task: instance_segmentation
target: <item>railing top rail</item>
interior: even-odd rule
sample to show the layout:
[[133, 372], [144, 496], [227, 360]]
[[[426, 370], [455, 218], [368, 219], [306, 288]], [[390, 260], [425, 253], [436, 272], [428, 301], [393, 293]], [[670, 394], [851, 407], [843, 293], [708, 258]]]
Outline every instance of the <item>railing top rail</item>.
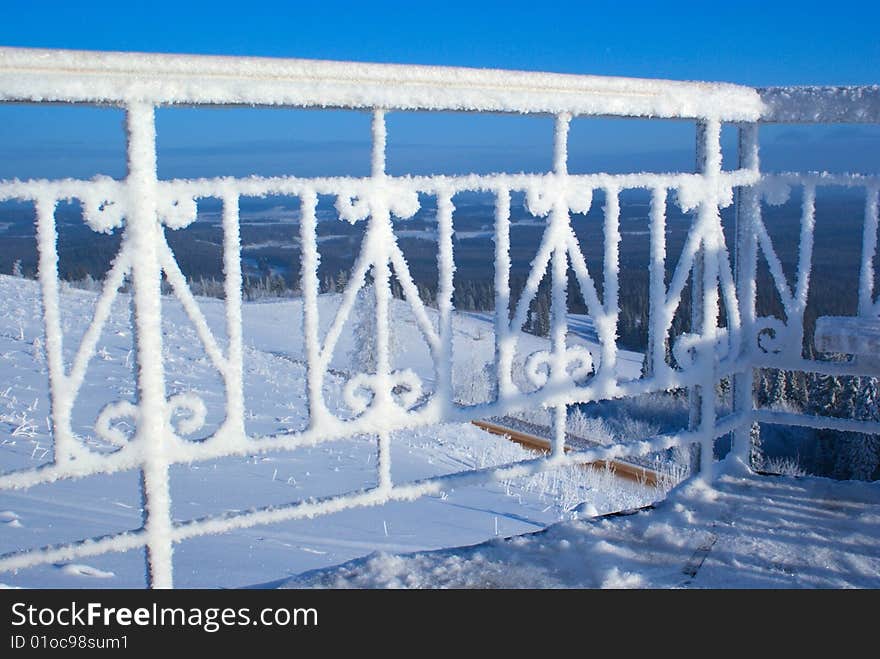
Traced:
[[862, 86], [786, 86], [761, 88], [757, 90], [766, 106], [765, 112], [761, 118], [761, 123], [880, 123], [880, 85], [866, 85]]
[[712, 119], [724, 121], [755, 121], [764, 111], [760, 96], [751, 88], [724, 83], [707, 83], [483, 69], [264, 58], [0, 48], [0, 102], [66, 102], [122, 104], [133, 101], [189, 105], [241, 105], [509, 112]]

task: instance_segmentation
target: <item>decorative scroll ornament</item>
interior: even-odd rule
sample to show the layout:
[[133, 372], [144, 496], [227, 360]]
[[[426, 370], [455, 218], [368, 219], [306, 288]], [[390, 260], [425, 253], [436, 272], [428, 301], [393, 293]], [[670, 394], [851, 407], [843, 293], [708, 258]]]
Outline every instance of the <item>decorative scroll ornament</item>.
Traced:
[[[679, 367], [684, 371], [695, 367], [700, 350], [704, 347], [706, 340], [702, 334], [684, 333], [674, 339], [672, 346], [672, 354]], [[730, 352], [730, 344], [728, 328], [716, 328], [716, 333], [712, 355], [714, 360], [721, 360], [727, 357]]]
[[690, 333], [683, 333], [674, 340], [672, 346], [672, 353], [678, 366], [684, 371], [694, 368], [696, 361], [697, 348], [703, 338], [698, 334]]
[[419, 210], [420, 206], [417, 192], [402, 184], [388, 181], [383, 181], [374, 185], [366, 191], [347, 190], [338, 194], [335, 206], [340, 218], [352, 224], [365, 219], [376, 212], [377, 208], [386, 208], [395, 216], [401, 219], [409, 219]]
[[733, 186], [725, 184], [720, 181], [708, 181], [702, 175], [694, 175], [693, 177], [680, 182], [676, 189], [676, 202], [683, 212], [687, 212], [696, 208], [701, 204], [709, 201], [712, 205], [716, 204], [721, 208], [725, 208], [733, 204]]
[[347, 406], [357, 414], [361, 414], [367, 410], [379, 391], [380, 384], [383, 379], [390, 385], [390, 392], [391, 398], [401, 409], [410, 410], [417, 403], [422, 396], [422, 384], [418, 376], [410, 368], [390, 373], [386, 379], [374, 374], [361, 373], [354, 376], [346, 384], [343, 391], [343, 399]]
[[[169, 425], [177, 436], [188, 435], [196, 432], [204, 426], [207, 413], [206, 405], [200, 397], [190, 392], [175, 394], [167, 400], [167, 411], [169, 419]], [[174, 418], [181, 410], [189, 415], [182, 418]]]
[[105, 405], [100, 412], [95, 423], [95, 430], [98, 437], [114, 445], [121, 447], [126, 446], [131, 436], [124, 432], [118, 425], [119, 420], [128, 419], [132, 422], [132, 429], [136, 426], [138, 418], [138, 407], [129, 401], [117, 401]]
[[418, 196], [416, 192], [402, 185], [396, 184], [386, 184], [387, 190], [389, 208], [392, 214], [401, 219], [409, 219], [417, 213], [420, 207]]
[[157, 207], [157, 213], [161, 221], [170, 228], [176, 230], [184, 228], [188, 226], [197, 219], [197, 204], [194, 198], [187, 196], [164, 196], [159, 199]]
[[578, 185], [574, 182], [553, 177], [529, 186], [526, 191], [526, 205], [530, 213], [538, 217], [544, 217], [551, 211], [558, 199], [563, 198], [570, 211], [585, 215], [589, 210], [592, 203], [592, 189]]
[[[594, 361], [592, 353], [583, 346], [574, 346], [566, 349], [563, 357], [564, 373], [565, 382], [569, 384], [575, 384], [582, 381], [594, 372]], [[527, 379], [534, 386], [540, 388], [545, 386], [549, 380], [555, 359], [554, 355], [548, 351], [536, 351], [527, 358], [524, 366]]]
[[764, 199], [769, 205], [776, 206], [782, 205], [789, 200], [791, 192], [791, 186], [783, 180], [770, 176], [766, 176], [761, 179], [760, 186], [761, 193]]
[[93, 231], [110, 234], [113, 229], [120, 227], [123, 223], [125, 209], [119, 198], [108, 191], [94, 190], [90, 188], [81, 195], [82, 212], [84, 220]]
[[368, 199], [353, 192], [351, 193], [340, 193], [337, 197], [335, 206], [340, 218], [352, 224], [365, 219], [370, 215], [370, 204]]
[[678, 206], [685, 212], [692, 210], [704, 201], [708, 191], [706, 183], [702, 177], [694, 176], [692, 180], [682, 181], [676, 189], [675, 195]]
[[[181, 393], [168, 398], [166, 405], [166, 413], [169, 426], [177, 437], [191, 434], [203, 427], [206, 419], [207, 410], [204, 401], [193, 393]], [[95, 424], [95, 430], [98, 437], [114, 445], [121, 447], [126, 446], [135, 433], [128, 434], [119, 427], [119, 422], [125, 419], [130, 419], [132, 428], [136, 427], [139, 416], [138, 406], [129, 401], [115, 401], [104, 406], [97, 417]], [[183, 418], [175, 418], [181, 411], [187, 413]]]
[[776, 316], [758, 317], [755, 323], [755, 339], [758, 350], [766, 354], [780, 354], [786, 351], [789, 340], [790, 333], [787, 324]]

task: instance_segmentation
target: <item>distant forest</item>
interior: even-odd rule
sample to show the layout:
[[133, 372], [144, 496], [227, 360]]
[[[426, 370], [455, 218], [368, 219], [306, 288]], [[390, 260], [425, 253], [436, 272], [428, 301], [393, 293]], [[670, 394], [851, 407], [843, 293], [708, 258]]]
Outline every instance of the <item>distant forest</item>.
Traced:
[[[838, 193], [819, 197], [810, 293], [805, 320], [805, 350], [810, 351], [815, 320], [818, 315], [850, 315], [856, 311], [863, 200], [857, 196]], [[262, 221], [261, 211], [270, 217], [277, 208], [265, 208], [274, 201], [264, 201], [242, 217], [241, 232], [245, 293], [248, 297], [297, 295], [299, 287], [299, 231], [297, 221]], [[473, 196], [456, 202], [455, 274], [454, 305], [459, 310], [485, 311], [494, 310], [494, 274], [493, 209], [490, 198]], [[636, 193], [621, 198], [620, 291], [619, 341], [625, 349], [644, 350], [647, 340], [649, 306], [647, 196]], [[77, 205], [60, 205], [57, 214], [61, 278], [68, 281], [101, 280], [120, 246], [120, 235], [95, 234], [83, 222]], [[222, 296], [222, 229], [216, 219], [218, 207], [207, 204], [199, 207], [204, 218], [181, 231], [166, 230], [166, 236], [184, 273], [201, 293]], [[430, 200], [424, 200], [422, 210], [411, 220], [396, 222], [401, 247], [423, 300], [434, 305], [437, 287], [435, 224]], [[360, 245], [364, 227], [326, 218], [317, 225], [321, 260], [319, 275], [322, 292], [338, 291], [344, 286]], [[32, 209], [28, 205], [0, 205], [0, 236], [5, 244], [0, 252], [0, 272], [11, 273], [15, 263], [24, 276], [35, 277], [37, 264]], [[522, 290], [543, 231], [542, 220], [527, 214], [520, 199], [512, 208], [511, 260], [511, 299], [515, 302]], [[795, 196], [787, 205], [764, 208], [764, 218], [789, 281], [794, 282], [800, 226], [800, 200]], [[588, 215], [573, 215], [573, 225], [599, 293], [603, 290], [602, 196], [598, 194]], [[667, 224], [667, 282], [671, 276], [692, 218], [669, 201]], [[785, 318], [781, 303], [763, 257], [758, 258], [758, 313]], [[532, 303], [525, 330], [542, 336], [549, 329], [550, 285], [546, 277]], [[673, 323], [675, 332], [687, 331], [690, 314], [690, 294], [686, 290]], [[571, 313], [587, 313], [575, 279], [570, 273], [568, 302]], [[728, 244], [732, 249], [732, 208], [723, 211]], [[403, 296], [397, 280], [392, 283], [396, 295]], [[323, 217], [332, 217], [332, 211], [325, 207]]]

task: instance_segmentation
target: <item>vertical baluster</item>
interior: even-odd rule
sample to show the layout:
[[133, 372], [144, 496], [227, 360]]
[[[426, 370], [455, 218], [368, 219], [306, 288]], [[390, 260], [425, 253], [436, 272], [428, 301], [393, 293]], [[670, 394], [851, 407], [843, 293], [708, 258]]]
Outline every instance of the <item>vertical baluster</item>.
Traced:
[[862, 245], [862, 255], [860, 271], [859, 302], [858, 312], [860, 316], [867, 317], [880, 315], [880, 311], [874, 297], [875, 282], [874, 261], [876, 256], [878, 236], [878, 196], [880, 196], [880, 188], [875, 186], [866, 188], [865, 208]]
[[650, 279], [649, 320], [649, 331], [647, 353], [645, 361], [645, 376], [662, 377], [666, 371], [666, 304], [665, 268], [666, 250], [666, 214], [667, 192], [666, 188], [658, 187], [652, 190], [650, 214], [650, 258], [649, 275]]
[[515, 394], [515, 387], [512, 380], [512, 368], [515, 346], [510, 333], [509, 307], [510, 303], [510, 283], [509, 279], [511, 266], [510, 253], [510, 191], [506, 188], [499, 188], [496, 194], [495, 223], [495, 362], [496, 377], [495, 386], [495, 397], [499, 402]]
[[[374, 288], [376, 300], [376, 329], [377, 339], [375, 399], [372, 404], [379, 409], [388, 408], [393, 404], [391, 397], [391, 364], [389, 327], [390, 319], [389, 310], [391, 297], [389, 264], [387, 259], [381, 258], [374, 265]], [[377, 458], [378, 470], [378, 482], [380, 489], [391, 488], [391, 477], [390, 433], [387, 429], [381, 429], [378, 434]]]
[[803, 358], [804, 317], [809, 289], [811, 273], [815, 223], [815, 186], [810, 183], [805, 183], [802, 190], [802, 211], [797, 278], [791, 312], [787, 311], [787, 324], [791, 333], [791, 346], [792, 356], [798, 359]]
[[695, 260], [693, 279], [693, 290], [696, 307], [692, 309], [692, 319], [694, 330], [700, 333], [700, 341], [696, 356], [697, 372], [697, 385], [691, 389], [691, 422], [700, 433], [700, 476], [705, 480], [711, 479], [714, 447], [714, 431], [716, 412], [716, 346], [719, 305], [718, 282], [720, 239], [716, 231], [710, 229], [718, 220], [719, 211], [718, 198], [718, 181], [721, 170], [720, 121], [715, 120], [705, 120], [698, 123], [698, 145], [697, 158], [698, 172], [703, 176], [709, 192], [700, 203], [698, 213], [698, 224], [703, 232], [702, 259], [698, 254]]
[[301, 287], [303, 299], [303, 336], [307, 369], [307, 383], [306, 390], [310, 429], [320, 427], [328, 414], [325, 407], [322, 392], [324, 369], [319, 338], [318, 298], [319, 288], [318, 269], [320, 258], [317, 248], [316, 225], [316, 209], [318, 198], [314, 190], [306, 189], [300, 195], [301, 212], [300, 225], [301, 263]]
[[603, 316], [598, 332], [601, 343], [601, 363], [600, 367], [606, 395], [612, 395], [616, 386], [617, 336], [619, 313], [619, 252], [621, 237], [619, 226], [620, 214], [619, 189], [608, 185], [605, 189], [604, 247], [603, 292]]
[[40, 197], [35, 202], [37, 242], [39, 253], [38, 275], [40, 283], [46, 345], [46, 355], [50, 384], [50, 400], [52, 431], [54, 442], [54, 460], [58, 465], [69, 460], [74, 450], [71, 426], [71, 393], [65, 371], [63, 356], [63, 333], [61, 327], [58, 270], [57, 235], [55, 215], [57, 201], [51, 197]]
[[440, 349], [437, 366], [437, 392], [442, 416], [446, 416], [453, 403], [452, 380], [453, 338], [452, 320], [455, 264], [453, 253], [453, 214], [452, 191], [443, 189], [439, 192], [437, 199], [438, 251], [437, 260], [439, 277], [437, 299], [439, 318]]
[[[718, 278], [720, 248], [717, 235], [713, 233], [704, 244], [703, 271], [703, 294], [701, 339], [698, 360], [700, 372], [700, 410], [701, 458], [700, 471], [702, 479], [710, 479], [713, 460], [716, 411], [717, 358], [717, 326], [719, 309]], [[706, 213], [718, 213], [716, 204], [711, 206], [706, 202]]]
[[[549, 383], [565, 384], [566, 380], [566, 346], [567, 324], [567, 283], [568, 261], [566, 251], [559, 244], [554, 251], [552, 261], [551, 338], [551, 351], [552, 357]], [[552, 455], [556, 457], [561, 456], [564, 452], [567, 415], [567, 405], [563, 402], [555, 405], [552, 427]]]
[[[703, 260], [704, 247], [702, 244], [697, 247], [692, 268], [691, 289], [690, 331], [694, 334], [700, 333], [702, 316], [703, 294], [702, 288], [704, 259]], [[707, 136], [707, 121], [698, 121], [696, 125], [696, 172], [705, 176], [708, 171]], [[689, 412], [689, 430], [696, 430], [700, 423], [701, 393], [699, 385], [693, 384], [688, 388]]]
[[[551, 263], [551, 329], [550, 333], [552, 358], [551, 359], [549, 384], [563, 384], [566, 380], [567, 291], [568, 258], [565, 241], [568, 235], [569, 223], [569, 209], [566, 195], [567, 185], [559, 185], [559, 195], [554, 203], [550, 222], [557, 235]], [[567, 178], [567, 142], [571, 116], [566, 113], [561, 113], [556, 120], [554, 146], [554, 173], [562, 182]], [[560, 457], [564, 454], [567, 412], [567, 404], [559, 403], [554, 406], [552, 421], [551, 457]]]
[[[740, 345], [730, 347], [737, 353], [740, 364], [751, 362], [755, 337], [756, 299], [757, 245], [756, 223], [760, 215], [760, 192], [757, 185], [741, 187], [737, 190], [735, 213], [735, 237], [736, 241], [735, 264], [735, 273], [741, 321]], [[732, 451], [745, 464], [749, 465], [753, 405], [753, 367], [744, 365], [741, 370], [734, 375], [733, 388], [734, 411], [744, 415], [744, 419], [734, 432]], [[758, 172], [760, 168], [758, 132], [758, 124], [743, 124], [739, 128], [738, 168]]]
[[148, 103], [134, 102], [127, 107], [129, 213], [125, 239], [132, 248], [132, 276], [137, 365], [138, 422], [135, 440], [143, 451], [142, 480], [144, 503], [144, 524], [147, 546], [148, 579], [152, 588], [172, 588], [172, 528], [168, 465], [165, 453], [165, 443], [168, 437], [161, 320], [161, 270], [157, 249], [163, 233], [156, 212], [156, 156], [154, 107]]
[[228, 340], [227, 367], [225, 372], [226, 398], [226, 420], [225, 424], [235, 439], [245, 439], [244, 420], [242, 330], [242, 279], [240, 250], [239, 195], [237, 191], [228, 191], [223, 197], [223, 226], [224, 234], [223, 257], [226, 328]]
[[[374, 263], [374, 287], [376, 302], [376, 383], [374, 405], [380, 409], [389, 407], [393, 404], [391, 389], [391, 377], [392, 367], [390, 349], [390, 303], [392, 297], [390, 283], [391, 275], [387, 253], [383, 253]], [[375, 186], [385, 180], [386, 148], [387, 135], [384, 110], [376, 109], [373, 114], [372, 129], [373, 146], [372, 155], [372, 176]], [[389, 489], [392, 485], [391, 473], [390, 432], [384, 428], [378, 432], [377, 456], [378, 472], [378, 488]], [[388, 234], [384, 244], [389, 244], [393, 239], [390, 212], [387, 201], [383, 195], [373, 194], [369, 232], [380, 231]]]

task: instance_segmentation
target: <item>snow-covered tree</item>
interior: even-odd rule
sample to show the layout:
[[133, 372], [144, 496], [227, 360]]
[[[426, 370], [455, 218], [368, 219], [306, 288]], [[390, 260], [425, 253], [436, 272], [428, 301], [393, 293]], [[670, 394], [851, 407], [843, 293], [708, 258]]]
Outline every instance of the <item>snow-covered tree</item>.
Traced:
[[873, 435], [848, 434], [839, 453], [839, 461], [842, 463], [839, 476], [859, 480], [870, 480], [880, 464], [880, 437]]
[[[880, 465], [880, 435], [858, 435], [849, 447], [849, 465], [851, 478], [863, 480], [871, 480]], [[866, 377], [860, 379], [861, 386], [854, 404], [854, 416], [859, 419], [874, 421], [880, 420], [880, 387], [877, 378]]]
[[862, 383], [860, 394], [858, 395], [855, 410], [855, 416], [860, 419], [867, 420], [880, 421], [880, 379], [872, 377], [866, 377], [861, 379]]
[[842, 390], [841, 384], [839, 380], [836, 376], [822, 374], [816, 377], [812, 381], [812, 385], [809, 398], [812, 413], [820, 415], [832, 415], [837, 408]]
[[802, 411], [808, 406], [808, 397], [807, 378], [805, 372], [795, 371], [788, 371], [786, 376], [787, 388], [787, 399], [790, 404], [794, 404]]
[[22, 278], [23, 276], [22, 264], [20, 258], [13, 263], [11, 272], [12, 276]]
[[[880, 464], [880, 436], [825, 430], [817, 433], [816, 467], [822, 473], [828, 473], [837, 478], [867, 480], [873, 478]], [[810, 405], [814, 413], [866, 420], [880, 420], [878, 384], [876, 378], [863, 378], [855, 377], [831, 378], [825, 377], [829, 380], [834, 380], [838, 385], [831, 384], [829, 390], [819, 387], [816, 393], [818, 400]]]
[[831, 475], [834, 471], [836, 456], [836, 450], [837, 444], [840, 434], [830, 430], [825, 429], [816, 431], [815, 438], [815, 451], [813, 460], [814, 466], [813, 471], [819, 475]]
[[[377, 332], [376, 305], [375, 287], [373, 283], [369, 283], [359, 291], [352, 311], [354, 324], [353, 329], [353, 341], [351, 351], [349, 355], [351, 368], [353, 372], [375, 373], [378, 355]], [[389, 352], [392, 358], [397, 351], [397, 337], [395, 329], [394, 304], [389, 308]]]
[[767, 369], [758, 369], [755, 371], [754, 382], [754, 389], [755, 401], [759, 407], [765, 407], [769, 405], [769, 399], [770, 383], [768, 379], [768, 373]]
[[859, 401], [861, 385], [861, 379], [857, 377], [846, 377], [842, 378], [841, 389], [835, 410], [835, 414], [847, 418], [854, 418]]
[[547, 294], [543, 291], [539, 291], [529, 310], [526, 323], [526, 330], [534, 335], [543, 337], [548, 336], [550, 329], [551, 303]]
[[350, 356], [350, 366], [353, 371], [370, 373], [375, 372], [377, 355], [375, 303], [375, 293], [373, 284], [368, 284], [358, 292], [352, 313], [354, 322], [353, 329], [353, 341]]
[[751, 468], [755, 470], [760, 470], [764, 467], [765, 461], [765, 457], [761, 435], [760, 424], [753, 422], [750, 431], [750, 453], [749, 460]]
[[767, 404], [771, 406], [781, 404], [787, 400], [787, 385], [785, 372], [779, 369], [775, 369], [772, 373], [769, 380], [769, 390], [767, 394]]

